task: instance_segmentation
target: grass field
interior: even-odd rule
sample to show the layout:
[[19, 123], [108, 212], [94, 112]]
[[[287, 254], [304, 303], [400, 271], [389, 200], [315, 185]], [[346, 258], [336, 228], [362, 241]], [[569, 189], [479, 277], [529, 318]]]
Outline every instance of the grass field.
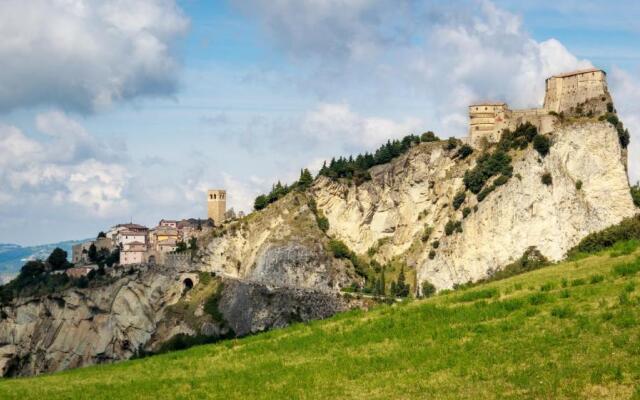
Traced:
[[640, 399], [640, 257], [635, 247], [622, 251], [609, 251], [461, 291], [456, 291], [425, 300], [346, 313], [327, 320], [301, 324], [260, 335], [122, 363], [84, 368], [35, 378], [0, 380], [0, 399], [54, 399], [58, 398], [121, 399], [213, 398], [230, 399], [290, 398], [433, 399], [491, 399], [496, 398], [535, 399]]

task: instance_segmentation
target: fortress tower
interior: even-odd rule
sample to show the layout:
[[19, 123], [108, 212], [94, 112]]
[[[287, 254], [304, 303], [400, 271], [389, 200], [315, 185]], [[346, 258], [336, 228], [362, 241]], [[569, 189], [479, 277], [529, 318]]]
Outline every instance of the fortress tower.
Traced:
[[224, 217], [226, 210], [226, 191], [219, 189], [209, 189], [207, 195], [207, 202], [208, 218], [212, 219], [216, 225], [220, 225], [224, 221]]
[[610, 106], [612, 100], [607, 87], [605, 71], [597, 69], [587, 69], [556, 75], [546, 79], [544, 104], [542, 108], [523, 109], [511, 110], [505, 102], [485, 102], [469, 105], [469, 141], [474, 148], [482, 147], [483, 143], [495, 143], [499, 141], [504, 129], [514, 130], [520, 125], [528, 122], [534, 125], [542, 135], [553, 131], [558, 114], [582, 116], [596, 116], [605, 114]]

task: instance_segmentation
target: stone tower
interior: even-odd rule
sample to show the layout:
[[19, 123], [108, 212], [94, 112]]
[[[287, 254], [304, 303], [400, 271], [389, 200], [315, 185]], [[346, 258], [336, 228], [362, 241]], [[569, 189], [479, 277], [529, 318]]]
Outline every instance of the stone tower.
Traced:
[[224, 217], [226, 210], [226, 191], [219, 189], [212, 189], [208, 190], [207, 197], [207, 202], [208, 218], [212, 219], [216, 225], [220, 225], [224, 221]]

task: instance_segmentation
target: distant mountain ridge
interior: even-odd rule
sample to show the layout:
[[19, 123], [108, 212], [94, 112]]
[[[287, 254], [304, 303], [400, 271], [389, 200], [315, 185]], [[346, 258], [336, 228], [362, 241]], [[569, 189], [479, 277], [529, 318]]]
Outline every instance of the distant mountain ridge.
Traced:
[[4, 283], [17, 274], [24, 263], [31, 259], [44, 259], [58, 246], [67, 252], [70, 260], [72, 246], [86, 240], [71, 240], [54, 243], [30, 246], [21, 246], [16, 244], [6, 243], [0, 243], [0, 283]]

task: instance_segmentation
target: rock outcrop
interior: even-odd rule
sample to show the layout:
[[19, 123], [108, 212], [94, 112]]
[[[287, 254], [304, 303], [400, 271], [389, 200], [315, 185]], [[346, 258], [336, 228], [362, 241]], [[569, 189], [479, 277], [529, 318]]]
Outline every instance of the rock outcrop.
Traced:
[[[467, 191], [467, 201], [456, 211], [452, 206], [453, 196], [464, 189], [463, 178], [465, 172], [474, 165], [479, 152], [462, 161], [455, 158], [456, 150], [446, 150], [442, 143], [421, 144], [387, 165], [375, 167], [371, 170], [372, 181], [356, 186], [320, 178], [313, 187], [313, 194], [319, 207], [329, 219], [331, 228], [329, 233], [341, 239], [357, 252], [362, 253], [373, 247], [379, 247], [376, 257], [383, 261], [400, 256], [417, 271], [418, 281], [429, 280], [440, 289], [482, 278], [521, 256], [528, 247], [535, 246], [549, 259], [558, 260], [582, 238], [588, 234], [619, 222], [637, 212], [630, 196], [625, 166], [626, 153], [621, 149], [615, 128], [607, 122], [585, 120], [562, 126], [558, 125], [551, 136], [552, 144], [549, 156], [542, 157], [531, 147], [513, 154], [514, 176], [504, 185], [499, 187], [480, 203]], [[447, 236], [444, 229], [448, 221], [461, 221], [462, 232]], [[541, 178], [546, 172], [552, 176], [552, 185], [543, 185]], [[475, 211], [464, 218], [462, 211], [466, 206]]]

